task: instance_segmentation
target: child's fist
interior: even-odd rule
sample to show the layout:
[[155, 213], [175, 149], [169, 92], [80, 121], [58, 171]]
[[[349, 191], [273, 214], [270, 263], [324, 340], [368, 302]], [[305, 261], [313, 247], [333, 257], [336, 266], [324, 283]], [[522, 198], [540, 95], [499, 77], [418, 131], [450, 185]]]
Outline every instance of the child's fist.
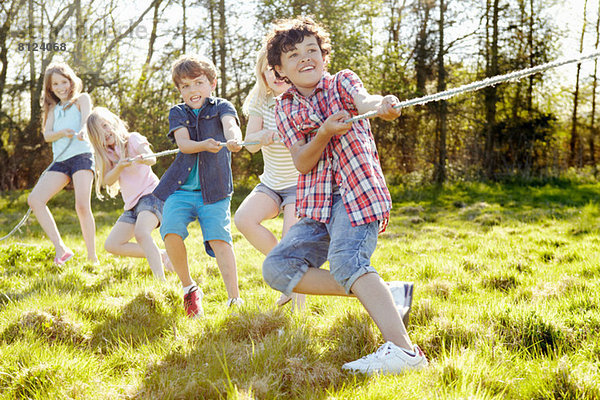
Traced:
[[219, 142], [214, 139], [210, 138], [201, 142], [203, 145], [203, 151], [207, 151], [209, 152], [216, 153], [220, 151], [221, 150], [221, 146]]
[[273, 144], [278, 137], [278, 133], [276, 131], [265, 129], [265, 133], [261, 136], [260, 140], [260, 144], [263, 146], [267, 146]]
[[343, 135], [351, 128], [352, 124], [351, 122], [344, 122], [351, 118], [349, 113], [345, 110], [341, 110], [329, 116], [325, 121], [319, 130], [325, 134], [331, 137], [335, 135]]
[[62, 130], [63, 135], [68, 138], [72, 138], [76, 133], [73, 129], [66, 128]]
[[237, 152], [241, 150], [242, 148], [242, 146], [238, 143], [236, 139], [231, 139], [226, 142], [226, 146], [229, 151], [233, 152]]
[[391, 121], [399, 117], [401, 113], [400, 109], [393, 108], [399, 103], [399, 101], [396, 96], [392, 95], [387, 95], [383, 97], [383, 98], [380, 106], [377, 113], [378, 116], [387, 121]]

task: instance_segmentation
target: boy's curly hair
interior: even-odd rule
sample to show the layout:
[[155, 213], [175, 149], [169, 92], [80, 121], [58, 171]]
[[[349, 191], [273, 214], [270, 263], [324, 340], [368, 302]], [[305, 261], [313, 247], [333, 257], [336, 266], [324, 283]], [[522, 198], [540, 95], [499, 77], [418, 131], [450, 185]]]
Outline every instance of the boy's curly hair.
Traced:
[[211, 83], [215, 81], [217, 77], [217, 70], [214, 64], [207, 57], [199, 57], [188, 55], [183, 55], [173, 62], [171, 69], [173, 81], [178, 88], [181, 83], [181, 78], [194, 79], [203, 74]]
[[[270, 66], [281, 66], [281, 55], [294, 49], [297, 44], [302, 42], [306, 36], [314, 36], [316, 39], [324, 59], [325, 66], [327, 65], [332, 51], [331, 46], [330, 35], [323, 26], [314, 21], [311, 17], [305, 16], [301, 16], [291, 19], [285, 19], [276, 21], [274, 26], [266, 38], [267, 59]], [[282, 78], [275, 69], [273, 71], [278, 79]]]

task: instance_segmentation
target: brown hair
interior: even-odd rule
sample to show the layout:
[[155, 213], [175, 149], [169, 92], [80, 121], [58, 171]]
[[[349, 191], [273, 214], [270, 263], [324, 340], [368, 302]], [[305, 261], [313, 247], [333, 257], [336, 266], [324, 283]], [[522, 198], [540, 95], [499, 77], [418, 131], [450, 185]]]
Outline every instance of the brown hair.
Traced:
[[172, 65], [171, 69], [173, 81], [178, 88], [182, 78], [194, 79], [203, 74], [212, 83], [216, 82], [217, 74], [217, 70], [214, 64], [206, 57], [199, 57], [184, 55], [178, 58]]
[[[330, 38], [329, 34], [322, 25], [318, 24], [311, 17], [305, 16], [295, 18], [275, 21], [275, 25], [266, 38], [267, 56], [268, 62], [270, 66], [281, 66], [281, 55], [294, 49], [296, 44], [300, 43], [308, 36], [314, 36], [316, 39], [324, 59], [326, 66], [329, 60], [329, 56], [332, 52]], [[282, 78], [274, 68], [275, 75], [280, 79]]]
[[52, 90], [52, 78], [53, 74], [59, 74], [71, 82], [71, 88], [69, 94], [69, 104], [67, 104], [66, 108], [72, 106], [80, 93], [81, 93], [83, 85], [81, 80], [67, 64], [59, 62], [49, 64], [46, 69], [44, 75], [42, 98], [43, 115], [42, 116], [42, 127], [44, 127], [50, 108], [54, 106], [60, 102], [60, 99], [56, 96]]

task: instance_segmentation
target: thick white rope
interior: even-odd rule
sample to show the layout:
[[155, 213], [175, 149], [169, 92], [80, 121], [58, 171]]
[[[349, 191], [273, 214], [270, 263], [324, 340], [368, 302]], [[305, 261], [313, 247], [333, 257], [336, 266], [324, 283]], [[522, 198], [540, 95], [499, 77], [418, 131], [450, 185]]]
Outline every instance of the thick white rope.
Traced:
[[[514, 81], [554, 68], [593, 59], [600, 57], [600, 50], [588, 53], [580, 53], [576, 55], [533, 67], [509, 73], [488, 78], [441, 92], [403, 101], [395, 105], [394, 108], [400, 109], [412, 106], [425, 104], [430, 102], [448, 99], [459, 94], [476, 91], [488, 87], [504, 82]], [[376, 116], [378, 112], [375, 111], [356, 116], [345, 121], [347, 123]]]

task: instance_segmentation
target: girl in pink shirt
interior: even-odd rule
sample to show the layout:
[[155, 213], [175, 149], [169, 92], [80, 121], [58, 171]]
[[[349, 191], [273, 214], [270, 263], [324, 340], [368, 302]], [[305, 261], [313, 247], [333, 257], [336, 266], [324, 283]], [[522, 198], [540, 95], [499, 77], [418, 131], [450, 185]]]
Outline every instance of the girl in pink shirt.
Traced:
[[[114, 198], [120, 189], [124, 202], [124, 212], [119, 218], [106, 239], [105, 248], [108, 252], [123, 256], [146, 258], [155, 277], [164, 281], [165, 277], [161, 262], [169, 270], [173, 270], [165, 250], [159, 250], [150, 233], [161, 223], [163, 202], [152, 194], [159, 180], [150, 167], [156, 163], [146, 137], [136, 132], [129, 132], [123, 120], [104, 107], [98, 107], [89, 116], [87, 122], [88, 133], [95, 152], [96, 166], [96, 196], [102, 200], [101, 189], [104, 185], [109, 196]], [[129, 241], [135, 236], [136, 242]]]

